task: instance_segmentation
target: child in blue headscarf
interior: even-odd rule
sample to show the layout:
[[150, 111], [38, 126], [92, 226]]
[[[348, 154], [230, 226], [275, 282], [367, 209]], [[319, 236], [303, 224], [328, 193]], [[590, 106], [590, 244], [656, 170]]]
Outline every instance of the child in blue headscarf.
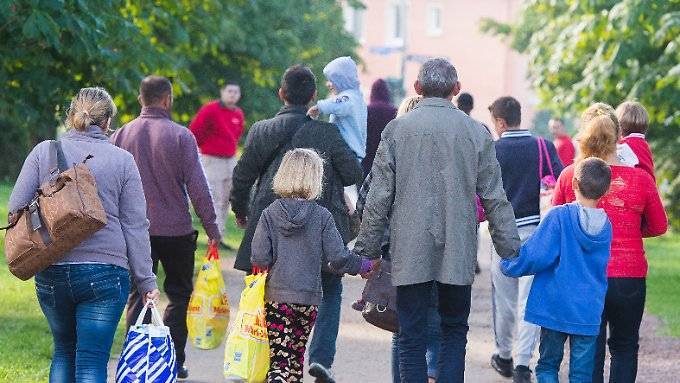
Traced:
[[361, 92], [356, 63], [348, 56], [337, 58], [328, 63], [323, 70], [324, 75], [328, 79], [327, 86], [331, 92], [332, 97], [320, 101], [308, 110], [308, 115], [315, 118], [320, 114], [329, 114], [331, 122], [337, 125], [342, 136], [348, 145], [357, 156], [360, 161], [366, 156], [367, 119], [367, 106]]

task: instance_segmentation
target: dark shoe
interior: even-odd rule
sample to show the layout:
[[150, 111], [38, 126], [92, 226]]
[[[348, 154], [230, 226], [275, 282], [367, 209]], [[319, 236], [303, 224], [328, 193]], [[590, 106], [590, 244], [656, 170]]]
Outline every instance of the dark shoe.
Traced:
[[336, 383], [331, 373], [328, 369], [321, 365], [317, 363], [311, 363], [310, 366], [309, 373], [311, 376], [316, 378], [315, 383]]
[[508, 359], [501, 358], [498, 354], [494, 354], [491, 359], [491, 365], [501, 376], [509, 378], [513, 376], [513, 362], [512, 358]]
[[220, 248], [227, 251], [232, 251], [237, 250], [230, 245], [222, 241], [221, 243], [220, 241]]
[[180, 379], [187, 379], [189, 376], [189, 371], [187, 367], [186, 366], [182, 366], [178, 368], [177, 378]]
[[513, 383], [531, 383], [532, 381], [531, 377], [532, 373], [532, 371], [526, 366], [519, 365], [515, 367], [515, 368], [512, 375], [513, 379]]
[[362, 299], [361, 299], [354, 301], [351, 305], [352, 309], [356, 310], [357, 311], [362, 312], [366, 304], [364, 300]]

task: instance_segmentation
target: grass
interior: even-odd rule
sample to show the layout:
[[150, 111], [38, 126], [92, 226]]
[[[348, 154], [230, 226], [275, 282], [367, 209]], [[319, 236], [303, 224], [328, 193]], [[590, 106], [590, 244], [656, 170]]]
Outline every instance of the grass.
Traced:
[[[9, 273], [3, 253], [0, 257], [0, 382], [44, 382], [48, 380], [50, 362], [52, 355], [52, 337], [46, 320], [38, 304], [33, 281], [21, 281]], [[194, 216], [194, 225], [200, 232], [196, 257], [195, 275], [207, 250], [207, 238], [198, 220]], [[237, 228], [232, 214], [227, 221], [227, 236], [225, 242], [237, 249], [243, 232]], [[6, 184], [0, 184], [0, 217], [7, 217], [7, 203], [12, 187]], [[120, 354], [125, 334], [124, 320], [121, 318], [112, 349], [111, 356]], [[161, 288], [165, 277], [161, 267], [158, 274], [158, 283]], [[222, 257], [233, 256], [235, 252], [227, 252], [223, 250], [220, 253]], [[4, 248], [4, 235], [0, 235], [0, 253]]]
[[[23, 282], [9, 274], [3, 255], [0, 259], [0, 336], [0, 382], [42, 382], [47, 380], [52, 352], [52, 338], [46, 321], [38, 305], [32, 281]], [[680, 337], [680, 234], [673, 233], [660, 238], [649, 239], [645, 241], [650, 268], [647, 284], [647, 310], [662, 319], [666, 326], [663, 330], [665, 334]], [[235, 226], [233, 214], [228, 221], [226, 242], [235, 248], [240, 244], [242, 232]], [[0, 217], [7, 217], [6, 207], [11, 187], [5, 184], [0, 184]], [[207, 239], [204, 232], [200, 230], [198, 249], [196, 253], [196, 272], [207, 249]], [[119, 355], [124, 335], [124, 324], [121, 319], [112, 351], [112, 355]], [[161, 268], [158, 276], [160, 287], [165, 277]], [[4, 236], [0, 236], [0, 249], [4, 249]], [[194, 227], [201, 228], [200, 223], [194, 216]], [[233, 252], [222, 252], [222, 256], [233, 256]]]
[[646, 309], [663, 320], [666, 326], [662, 330], [665, 335], [680, 337], [680, 233], [671, 233], [663, 237], [645, 240], [645, 246], [649, 262], [649, 271], [647, 283], [647, 298]]

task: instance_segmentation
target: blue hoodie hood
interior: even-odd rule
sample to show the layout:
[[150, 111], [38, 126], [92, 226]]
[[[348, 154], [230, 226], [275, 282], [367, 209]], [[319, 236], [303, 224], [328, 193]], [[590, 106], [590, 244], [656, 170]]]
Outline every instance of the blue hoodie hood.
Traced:
[[348, 56], [338, 57], [327, 64], [323, 70], [325, 77], [334, 85], [338, 92], [342, 92], [349, 89], [359, 89], [359, 83], [357, 66], [354, 60]]

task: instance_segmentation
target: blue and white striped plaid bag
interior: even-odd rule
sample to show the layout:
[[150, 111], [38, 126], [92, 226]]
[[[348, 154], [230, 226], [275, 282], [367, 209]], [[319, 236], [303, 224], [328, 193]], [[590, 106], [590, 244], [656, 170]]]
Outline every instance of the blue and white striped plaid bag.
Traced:
[[[171, 383], [177, 381], [176, 356], [174, 346], [170, 334], [169, 328], [163, 324], [161, 315], [151, 301], [141, 312], [135, 325], [129, 330], [117, 368], [116, 383]], [[143, 324], [143, 320], [148, 309], [151, 309], [151, 324]]]

